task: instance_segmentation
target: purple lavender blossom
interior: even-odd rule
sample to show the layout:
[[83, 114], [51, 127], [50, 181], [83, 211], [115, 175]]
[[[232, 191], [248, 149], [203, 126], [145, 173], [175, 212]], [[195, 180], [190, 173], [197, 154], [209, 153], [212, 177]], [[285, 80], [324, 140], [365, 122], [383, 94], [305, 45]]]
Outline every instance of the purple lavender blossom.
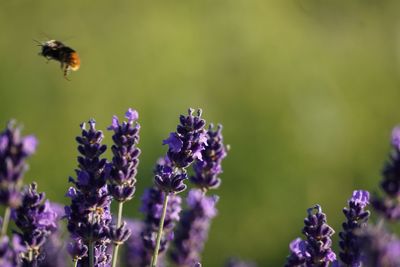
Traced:
[[138, 157], [141, 151], [136, 146], [139, 140], [139, 133], [140, 125], [136, 121], [138, 118], [138, 112], [129, 108], [125, 115], [128, 120], [121, 123], [120, 124], [116, 116], [113, 117], [112, 125], [108, 129], [114, 131], [113, 140], [115, 144], [111, 147], [113, 155], [109, 180], [110, 183], [109, 188], [110, 193], [113, 197], [113, 198], [119, 202], [124, 202], [129, 200], [133, 197], [135, 190], [137, 167], [139, 162]]
[[[82, 135], [77, 137], [78, 147], [78, 151], [82, 154], [78, 158], [79, 167], [76, 171], [77, 179], [69, 178], [75, 186], [69, 188], [67, 195], [71, 200], [71, 206], [66, 206], [65, 211], [68, 222], [67, 227], [73, 240], [69, 250], [70, 254], [76, 259], [80, 255], [89, 247], [90, 243], [94, 243], [94, 250], [95, 266], [104, 266], [109, 263], [111, 257], [107, 250], [107, 245], [110, 241], [109, 236], [110, 231], [109, 226], [112, 219], [110, 211], [110, 205], [111, 199], [109, 195], [106, 183], [108, 172], [106, 159], [100, 158], [107, 148], [102, 143], [103, 133], [95, 129], [95, 120], [89, 120], [89, 130], [86, 130], [85, 124], [81, 125], [82, 131]], [[83, 256], [79, 263], [85, 265], [89, 260], [88, 256]]]
[[201, 254], [208, 236], [208, 232], [210, 225], [211, 219], [216, 216], [217, 212], [215, 205], [218, 200], [217, 196], [210, 197], [204, 196], [202, 190], [194, 189], [189, 192], [187, 200], [188, 209], [183, 212], [175, 236], [173, 243], [173, 249], [170, 255], [173, 262], [178, 266], [193, 266], [200, 261]]
[[310, 257], [309, 253], [307, 251], [307, 242], [303, 240], [300, 238], [296, 238], [290, 243], [289, 247], [290, 251], [290, 255], [287, 257], [287, 261], [285, 265], [285, 267], [296, 266], [302, 266], [306, 263], [306, 259]]
[[186, 171], [180, 169], [178, 170], [173, 167], [172, 163], [167, 156], [158, 160], [155, 170], [155, 183], [158, 188], [165, 192], [170, 193], [179, 193], [185, 190], [188, 187], [182, 182], [187, 179]]
[[308, 214], [304, 221], [305, 225], [302, 232], [306, 236], [306, 240], [296, 239], [291, 243], [290, 247], [291, 253], [287, 260], [286, 267], [297, 266], [316, 266], [327, 267], [336, 260], [336, 256], [331, 248], [332, 242], [331, 237], [334, 233], [334, 231], [327, 223], [326, 216], [319, 205], [315, 205], [315, 206], [307, 210]]
[[395, 236], [388, 233], [384, 228], [375, 226], [369, 226], [362, 229], [361, 228], [358, 234], [359, 235], [361, 248], [364, 256], [362, 260], [362, 267], [374, 267], [379, 266], [392, 267], [396, 267], [400, 266], [400, 240]]
[[222, 129], [222, 125], [218, 125], [217, 129], [214, 132], [213, 127], [211, 123], [207, 132], [207, 147], [201, 151], [202, 157], [202, 161], [196, 160], [193, 166], [194, 171], [195, 175], [190, 177], [190, 181], [198, 187], [204, 190], [213, 189], [218, 188], [222, 180], [218, 177], [222, 172], [222, 168], [221, 164], [222, 160], [226, 157], [227, 153], [226, 149], [223, 143]]
[[11, 208], [16, 208], [21, 204], [20, 188], [23, 176], [27, 169], [26, 159], [35, 152], [37, 144], [36, 138], [32, 136], [21, 136], [21, 128], [16, 126], [14, 121], [8, 123], [7, 127], [0, 135], [0, 203]]
[[400, 220], [400, 205], [399, 201], [400, 197], [400, 127], [395, 127], [392, 132], [392, 145], [393, 151], [391, 155], [382, 172], [383, 178], [380, 185], [385, 194], [385, 196], [381, 198], [375, 197], [371, 200], [371, 203], [375, 209], [382, 215], [386, 218], [390, 220]]
[[348, 202], [348, 208], [346, 207], [342, 210], [347, 219], [347, 221], [342, 224], [343, 231], [339, 233], [340, 240], [339, 245], [342, 251], [339, 254], [340, 259], [345, 266], [349, 266], [354, 267], [361, 266], [361, 250], [358, 237], [356, 232], [360, 230], [361, 228], [366, 227], [370, 214], [370, 212], [364, 210], [369, 203], [369, 192], [361, 190], [355, 190], [352, 196]]
[[[142, 232], [142, 240], [145, 250], [142, 261], [145, 263], [144, 266], [150, 265], [151, 257], [155, 249], [157, 232], [161, 217], [163, 204], [165, 193], [156, 187], [146, 189], [142, 198], [141, 212], [143, 212], [145, 216], [145, 226]], [[163, 226], [163, 230], [164, 234], [161, 240], [160, 253], [166, 250], [168, 244], [173, 238], [173, 230], [176, 223], [180, 218], [179, 214], [181, 210], [181, 198], [175, 194], [170, 194], [165, 218]]]
[[22, 204], [14, 213], [13, 216], [15, 223], [19, 230], [16, 234], [20, 237], [21, 245], [26, 247], [26, 251], [22, 257], [23, 262], [31, 266], [35, 266], [43, 257], [39, 257], [42, 251], [42, 247], [51, 233], [57, 229], [56, 219], [57, 215], [51, 208], [49, 202], [45, 200], [45, 193], [37, 193], [37, 187], [35, 183], [33, 183], [23, 191]]
[[167, 154], [168, 157], [171, 161], [173, 166], [179, 168], [185, 168], [189, 166], [195, 159], [202, 160], [202, 156], [201, 152], [207, 144], [207, 139], [205, 129], [204, 131], [205, 121], [201, 117], [202, 112], [200, 108], [197, 112], [197, 116], [193, 115], [195, 109], [188, 109], [188, 116], [180, 115], [180, 123], [177, 127], [177, 131], [170, 134], [169, 138], [163, 141], [163, 145], [164, 144], [170, 145]]

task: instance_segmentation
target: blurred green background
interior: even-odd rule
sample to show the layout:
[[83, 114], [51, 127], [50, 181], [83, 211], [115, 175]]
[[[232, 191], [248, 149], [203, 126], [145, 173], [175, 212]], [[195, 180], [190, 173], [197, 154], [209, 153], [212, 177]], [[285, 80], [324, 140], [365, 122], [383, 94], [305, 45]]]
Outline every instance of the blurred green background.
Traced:
[[[288, 243], [300, 234], [307, 207], [320, 203], [328, 216], [328, 222], [339, 232], [343, 217], [341, 211], [353, 189], [377, 190], [381, 167], [389, 151], [390, 129], [400, 121], [399, 103], [400, 95], [400, 2], [371, 0], [337, 1], [297, 0], [287, 1], [244, 0], [228, 1], [26, 1], [0, 1], [0, 122], [2, 126], [12, 117], [25, 125], [24, 133], [35, 133], [41, 142], [37, 153], [30, 161], [31, 170], [26, 174], [26, 183], [35, 180], [51, 200], [68, 203], [65, 197], [68, 176], [74, 174], [77, 153], [74, 137], [80, 133], [79, 123], [92, 117], [96, 118], [99, 128], [105, 130], [114, 114], [121, 116], [129, 106], [140, 112], [142, 154], [138, 178], [138, 197], [152, 182], [152, 169], [156, 159], [167, 150], [160, 143], [176, 126], [179, 114], [185, 113], [188, 107], [201, 107], [208, 122], [223, 123], [226, 142], [232, 147], [224, 163], [223, 184], [216, 194], [220, 195], [219, 215], [214, 221], [204, 255], [203, 266], [220, 266], [229, 255], [255, 260], [260, 266], [282, 266], [288, 251]], [[58, 62], [49, 62], [38, 56], [39, 48], [32, 39], [45, 41], [49, 38], [60, 40], [77, 50], [82, 60], [80, 70], [70, 75], [71, 82], [64, 80]], [[139, 198], [135, 197], [124, 209], [131, 216], [138, 216]], [[110, 133], [106, 132], [105, 143], [110, 144]]]

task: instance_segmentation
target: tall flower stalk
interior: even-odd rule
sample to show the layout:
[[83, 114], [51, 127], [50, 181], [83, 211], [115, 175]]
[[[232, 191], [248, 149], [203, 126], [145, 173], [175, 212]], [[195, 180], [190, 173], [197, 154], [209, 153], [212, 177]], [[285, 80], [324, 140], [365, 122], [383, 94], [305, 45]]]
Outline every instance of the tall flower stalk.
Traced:
[[208, 233], [212, 218], [217, 215], [216, 203], [219, 196], [213, 196], [209, 197], [204, 194], [210, 189], [217, 189], [221, 183], [219, 176], [222, 172], [222, 160], [226, 157], [227, 153], [226, 147], [223, 143], [222, 126], [219, 124], [216, 130], [211, 124], [206, 134], [207, 142], [207, 146], [201, 152], [202, 156], [202, 160], [195, 160], [193, 165], [194, 175], [190, 177], [190, 181], [200, 189], [194, 189], [189, 192], [187, 200], [187, 208], [183, 211], [182, 218], [178, 224], [176, 234], [173, 241], [173, 249], [170, 255], [173, 262], [179, 266], [193, 266], [200, 261], [200, 257], [207, 239]]
[[109, 183], [108, 187], [111, 195], [118, 203], [118, 213], [116, 226], [111, 228], [111, 239], [114, 244], [114, 248], [112, 260], [112, 266], [115, 267], [117, 263], [119, 247], [129, 238], [130, 231], [122, 221], [123, 204], [133, 198], [135, 191], [137, 168], [139, 161], [138, 157], [140, 153], [140, 149], [136, 147], [136, 146], [139, 141], [139, 134], [140, 126], [136, 121], [138, 118], [138, 112], [129, 108], [125, 115], [126, 121], [120, 123], [118, 117], [114, 116], [111, 125], [108, 129], [113, 131], [114, 135], [112, 137], [114, 143], [111, 148], [113, 155], [112, 163], [110, 165], [110, 175], [108, 179]]
[[106, 151], [106, 146], [102, 144], [103, 133], [95, 128], [95, 121], [90, 119], [88, 130], [85, 124], [81, 124], [82, 134], [76, 138], [78, 145], [78, 150], [81, 155], [78, 158], [78, 168], [76, 171], [77, 179], [69, 178], [74, 186], [69, 188], [67, 195], [71, 200], [71, 204], [65, 208], [68, 223], [67, 227], [72, 239], [68, 249], [75, 263], [79, 262], [86, 266], [102, 266], [110, 263], [111, 257], [106, 249], [110, 241], [109, 237], [110, 233], [110, 224], [112, 219], [110, 211], [110, 205], [111, 199], [108, 192], [106, 181], [109, 171], [107, 167], [106, 159], [102, 158], [102, 154]]
[[205, 128], [205, 122], [201, 117], [202, 111], [199, 109], [196, 116], [193, 109], [189, 109], [187, 116], [181, 115], [179, 124], [176, 131], [171, 133], [168, 139], [164, 140], [162, 144], [167, 144], [169, 147], [166, 157], [165, 156], [166, 161], [171, 163], [160, 167], [160, 172], [155, 175], [155, 185], [164, 193], [163, 207], [157, 233], [155, 247], [152, 259], [151, 266], [156, 267], [163, 232], [164, 222], [170, 196], [181, 192], [185, 190], [187, 186], [182, 182], [187, 179], [186, 168], [190, 166], [196, 159], [202, 160], [202, 156], [201, 152], [204, 150], [207, 141]]
[[[143, 247], [141, 254], [141, 263], [140, 267], [145, 267], [150, 265], [156, 248], [156, 243], [159, 242], [159, 254], [167, 250], [168, 244], [173, 238], [173, 230], [176, 224], [176, 222], [180, 220], [180, 216], [182, 199], [179, 195], [171, 194], [170, 193], [168, 202], [165, 202], [165, 198], [166, 194], [157, 187], [153, 187], [146, 190], [143, 195], [142, 200], [141, 212], [145, 215], [144, 226], [142, 227], [141, 236]], [[158, 241], [157, 239], [158, 229], [162, 220], [163, 220], [163, 234]], [[166, 209], [164, 213], [164, 204], [167, 203]], [[159, 163], [165, 161], [160, 159]], [[158, 266], [163, 266], [162, 264], [158, 264]], [[163, 218], [161, 217], [165, 214]]]
[[5, 205], [5, 212], [1, 229], [1, 235], [5, 235], [7, 231], [9, 221], [11, 213], [11, 209], [15, 209], [19, 207], [22, 200], [20, 189], [21, 189], [23, 176], [28, 168], [26, 161], [27, 158], [35, 152], [37, 144], [37, 140], [33, 135], [21, 136], [21, 127], [16, 126], [15, 122], [11, 120], [3, 132], [0, 133], [0, 204]]

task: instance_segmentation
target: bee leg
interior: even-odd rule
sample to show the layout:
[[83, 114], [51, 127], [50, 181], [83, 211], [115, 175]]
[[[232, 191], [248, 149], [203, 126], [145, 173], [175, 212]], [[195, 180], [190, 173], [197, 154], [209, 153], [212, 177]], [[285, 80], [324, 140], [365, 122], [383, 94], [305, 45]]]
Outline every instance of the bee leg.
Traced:
[[68, 77], [68, 75], [70, 71], [70, 67], [67, 65], [66, 64], [63, 70], [64, 70], [64, 78], [69, 81], [71, 81]]

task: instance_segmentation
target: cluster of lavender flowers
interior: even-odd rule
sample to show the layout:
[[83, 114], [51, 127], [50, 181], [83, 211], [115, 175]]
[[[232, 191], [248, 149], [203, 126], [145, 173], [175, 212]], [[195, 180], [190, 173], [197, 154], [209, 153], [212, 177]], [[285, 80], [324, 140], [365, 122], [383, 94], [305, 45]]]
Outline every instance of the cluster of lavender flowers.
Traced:
[[[206, 241], [212, 218], [217, 215], [216, 204], [218, 196], [206, 196], [207, 190], [219, 188], [221, 181], [219, 176], [222, 172], [221, 162], [226, 155], [226, 148], [223, 142], [222, 127], [205, 129], [206, 122], [202, 117], [202, 111], [189, 109], [188, 114], [180, 116], [178, 127], [162, 143], [168, 146], [167, 153], [158, 160], [154, 172], [154, 185], [146, 190], [142, 198], [141, 212], [145, 215], [142, 221], [123, 220], [123, 204], [133, 199], [136, 191], [136, 178], [140, 152], [138, 147], [140, 126], [138, 122], [138, 112], [129, 108], [122, 123], [115, 115], [108, 129], [112, 132], [111, 161], [104, 157], [107, 147], [103, 142], [104, 136], [103, 132], [97, 129], [94, 118], [81, 125], [81, 134], [76, 138], [78, 154], [75, 176], [68, 179], [71, 184], [66, 194], [70, 202], [65, 208], [56, 203], [51, 203], [45, 199], [45, 194], [37, 191], [37, 184], [23, 185], [23, 177], [28, 167], [25, 160], [36, 151], [37, 141], [34, 136], [21, 136], [21, 129], [13, 122], [9, 123], [5, 131], [0, 134], [0, 202], [5, 208], [4, 218], [0, 218], [1, 233], [0, 240], [0, 266], [11, 267], [18, 266], [68, 266], [66, 258], [68, 253], [74, 266], [86, 267], [135, 266], [166, 266], [168, 261], [180, 266], [201, 266], [201, 255]], [[189, 178], [194, 188], [188, 192], [187, 205], [183, 206], [182, 196], [178, 195], [187, 189], [188, 169], [192, 164], [194, 175]], [[121, 262], [118, 264], [118, 248], [126, 243]], [[118, 208], [117, 216], [113, 216], [111, 205], [114, 200]], [[15, 228], [11, 231], [7, 231], [10, 219], [14, 222]], [[61, 239], [69, 231], [69, 238], [66, 243]]]
[[[208, 128], [200, 110], [189, 109], [187, 115], [180, 115], [178, 127], [162, 143], [168, 146], [167, 152], [157, 160], [154, 170], [153, 186], [146, 189], [141, 199], [142, 220], [123, 219], [123, 204], [135, 198], [137, 170], [141, 151], [138, 147], [140, 129], [138, 112], [129, 108], [122, 122], [114, 115], [108, 130], [112, 132], [111, 161], [104, 157], [107, 147], [103, 142], [104, 133], [97, 129], [93, 119], [81, 124], [81, 134], [76, 138], [78, 154], [75, 176], [68, 179], [71, 184], [66, 193], [70, 203], [65, 207], [47, 200], [44, 193], [39, 191], [36, 182], [24, 186], [23, 179], [28, 167], [26, 160], [36, 151], [37, 141], [34, 136], [21, 136], [21, 128], [12, 121], [0, 135], [0, 203], [4, 208], [4, 215], [0, 220], [0, 266], [11, 267], [68, 266], [68, 256], [75, 267], [110, 267], [123, 266], [132, 267], [159, 266], [200, 267], [204, 248], [212, 221], [218, 212], [216, 207], [219, 197], [208, 192], [221, 186], [222, 161], [227, 156], [227, 148], [224, 144], [221, 125], [214, 127], [211, 123]], [[400, 240], [387, 227], [388, 223], [400, 220], [400, 128], [395, 128], [392, 137], [393, 152], [383, 171], [381, 186], [384, 196], [371, 196], [366, 190], [355, 190], [343, 211], [345, 220], [339, 233], [339, 250], [337, 255], [332, 248], [332, 237], [335, 232], [328, 224], [326, 215], [319, 204], [308, 208], [302, 231], [303, 238], [298, 237], [291, 242], [285, 267], [331, 266], [336, 267], [386, 266], [393, 267], [400, 266]], [[255, 267], [254, 263], [231, 258], [224, 266], [235, 267]], [[370, 223], [370, 212], [367, 208], [370, 202], [379, 215], [377, 224]], [[117, 207], [116, 215], [112, 213], [111, 207], [114, 200]], [[69, 234], [67, 242], [62, 238], [67, 230]], [[190, 187], [184, 202], [183, 193]], [[119, 254], [119, 248], [123, 245], [123, 250]]]
[[[356, 267], [377, 267], [381, 266], [388, 267], [400, 267], [400, 239], [388, 230], [388, 223], [400, 221], [400, 128], [396, 127], [392, 133], [392, 143], [393, 151], [382, 172], [383, 178], [380, 185], [385, 195], [381, 197], [375, 195], [370, 198], [369, 192], [364, 190], [355, 190], [352, 196], [348, 201], [348, 206], [343, 209], [346, 220], [342, 225], [342, 230], [339, 234], [339, 250], [338, 258], [332, 249], [332, 236], [335, 232], [327, 223], [326, 216], [318, 204], [308, 210], [308, 215], [304, 221], [303, 233], [307, 239], [296, 238], [289, 245], [290, 253], [287, 258], [285, 266], [289, 267], [296, 266], [304, 267], [313, 266]], [[378, 216], [378, 224], [369, 223], [370, 211], [365, 209], [371, 203]]]

